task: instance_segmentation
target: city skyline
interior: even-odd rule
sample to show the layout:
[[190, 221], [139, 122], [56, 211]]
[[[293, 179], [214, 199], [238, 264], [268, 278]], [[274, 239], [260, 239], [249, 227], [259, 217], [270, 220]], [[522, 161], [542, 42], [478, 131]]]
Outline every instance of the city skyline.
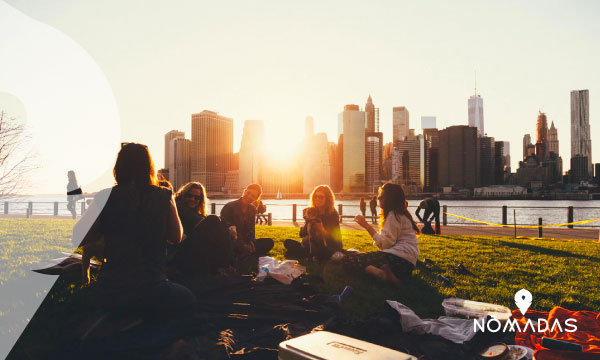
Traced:
[[[55, 44], [58, 38], [69, 42], [89, 57], [110, 88], [117, 115], [98, 122], [89, 109], [102, 108], [102, 104], [82, 108], [79, 102], [64, 102], [66, 81], [53, 81], [45, 86], [46, 77], [31, 77], [35, 63], [21, 61], [24, 57], [6, 57], [1, 60], [5, 80], [0, 100], [16, 98], [22, 105], [5, 110], [25, 119], [43, 139], [37, 140], [39, 152], [58, 161], [44, 163], [39, 178], [48, 180], [37, 184], [32, 193], [62, 193], [66, 170], [75, 169], [82, 184], [91, 184], [99, 174], [111, 172], [119, 140], [146, 142], [157, 164], [163, 164], [163, 134], [175, 128], [190, 135], [189, 115], [207, 108], [234, 120], [233, 151], [239, 150], [244, 120], [264, 120], [269, 148], [287, 151], [296, 134], [303, 132], [305, 116], [313, 116], [315, 133], [326, 132], [329, 141], [336, 141], [337, 115], [344, 104], [363, 104], [370, 93], [380, 116], [380, 130], [384, 135], [384, 143], [391, 141], [392, 108], [404, 105], [410, 112], [411, 128], [418, 129], [421, 116], [436, 116], [438, 129], [468, 124], [467, 99], [473, 92], [474, 74], [477, 70], [477, 92], [484, 100], [485, 132], [497, 139], [519, 145], [525, 133], [533, 134], [538, 110], [544, 111], [559, 130], [560, 150], [567, 170], [570, 156], [570, 90], [589, 89], [590, 122], [594, 122], [594, 110], [600, 108], [599, 75], [594, 71], [599, 55], [600, 26], [593, 17], [600, 5], [592, 2], [549, 3], [540, 1], [472, 4], [468, 2], [425, 4], [402, 2], [381, 2], [368, 7], [332, 2], [326, 9], [311, 3], [295, 6], [277, 3], [224, 5], [187, 2], [176, 6], [150, 1], [143, 6], [108, 1], [99, 6], [87, 1], [62, 1], [49, 5], [11, 0], [2, 3], [2, 22], [26, 47], [63, 49]], [[91, 129], [113, 119], [117, 125], [112, 137], [97, 137], [99, 144], [83, 152], [80, 145], [87, 135], [75, 136], [64, 131], [72, 123]], [[44, 38], [17, 21], [23, 18], [50, 34], [42, 46], [34, 40]], [[71, 69], [77, 66], [71, 52], [53, 51]], [[11, 41], [0, 44], [4, 53], [23, 54]], [[51, 89], [33, 97], [17, 89], [27, 88]], [[50, 103], [62, 105], [42, 112], [35, 107]], [[348, 58], [348, 51], [359, 44], [366, 46]], [[592, 159], [600, 159], [600, 148], [592, 147]], [[511, 155], [513, 172], [521, 156]], [[591, 141], [600, 134], [592, 123]], [[397, 14], [411, 14], [398, 23]], [[75, 154], [66, 162], [64, 154]]]

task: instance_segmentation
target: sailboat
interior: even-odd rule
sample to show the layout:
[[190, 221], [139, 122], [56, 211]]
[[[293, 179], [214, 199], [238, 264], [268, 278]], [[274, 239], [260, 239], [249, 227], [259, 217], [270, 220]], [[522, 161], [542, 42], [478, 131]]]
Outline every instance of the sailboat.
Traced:
[[278, 187], [277, 196], [276, 194], [276, 199], [282, 199], [282, 195], [279, 188]]

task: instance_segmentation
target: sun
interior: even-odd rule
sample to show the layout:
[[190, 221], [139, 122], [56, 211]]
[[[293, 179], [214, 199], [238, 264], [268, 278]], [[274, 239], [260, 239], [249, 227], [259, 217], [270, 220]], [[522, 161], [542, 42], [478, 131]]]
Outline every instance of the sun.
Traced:
[[275, 163], [288, 165], [296, 159], [302, 143], [304, 139], [304, 134], [300, 133], [295, 134], [288, 129], [288, 130], [281, 128], [273, 128], [268, 130], [265, 139], [263, 150], [265, 153], [267, 158], [275, 162]]

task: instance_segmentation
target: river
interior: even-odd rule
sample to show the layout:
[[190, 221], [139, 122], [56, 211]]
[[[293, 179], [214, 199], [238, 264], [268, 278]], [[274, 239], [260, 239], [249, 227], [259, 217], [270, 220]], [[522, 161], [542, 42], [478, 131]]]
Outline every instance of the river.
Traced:
[[[508, 206], [507, 221], [511, 226], [516, 218], [517, 225], [538, 225], [538, 218], [542, 218], [544, 224], [559, 224], [567, 222], [567, 208], [572, 205], [574, 209], [574, 221], [579, 221], [600, 218], [600, 200], [583, 201], [563, 200], [443, 200], [439, 202], [447, 207], [447, 212], [468, 218], [491, 223], [502, 223], [502, 205]], [[54, 211], [54, 203], [58, 202], [58, 215], [69, 215], [65, 196], [33, 196], [7, 199], [0, 201], [0, 212], [4, 213], [4, 202], [8, 202], [8, 214], [25, 214], [29, 202], [32, 202], [33, 215], [52, 215]], [[308, 205], [308, 200], [292, 199], [271, 199], [263, 201], [267, 206], [267, 212], [272, 213], [273, 220], [292, 220], [292, 204], [297, 204], [297, 218], [300, 219], [302, 215], [302, 209]], [[358, 200], [340, 200], [335, 203], [343, 205], [343, 216], [360, 214]], [[447, 218], [449, 224], [477, 224], [448, 214]], [[216, 212], [219, 213], [223, 205], [230, 200], [224, 199], [219, 199], [214, 201], [216, 205]], [[420, 200], [409, 200], [409, 207], [413, 214]], [[581, 225], [586, 226], [600, 227], [600, 221]], [[82, 201], [77, 204], [77, 211], [80, 215]]]

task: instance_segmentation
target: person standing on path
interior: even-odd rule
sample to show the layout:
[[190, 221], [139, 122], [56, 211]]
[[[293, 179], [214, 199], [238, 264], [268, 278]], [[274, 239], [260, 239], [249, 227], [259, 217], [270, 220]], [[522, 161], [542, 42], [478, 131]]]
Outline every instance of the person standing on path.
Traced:
[[372, 221], [373, 225], [377, 223], [377, 196], [373, 196], [373, 197], [370, 202], [370, 206]]

